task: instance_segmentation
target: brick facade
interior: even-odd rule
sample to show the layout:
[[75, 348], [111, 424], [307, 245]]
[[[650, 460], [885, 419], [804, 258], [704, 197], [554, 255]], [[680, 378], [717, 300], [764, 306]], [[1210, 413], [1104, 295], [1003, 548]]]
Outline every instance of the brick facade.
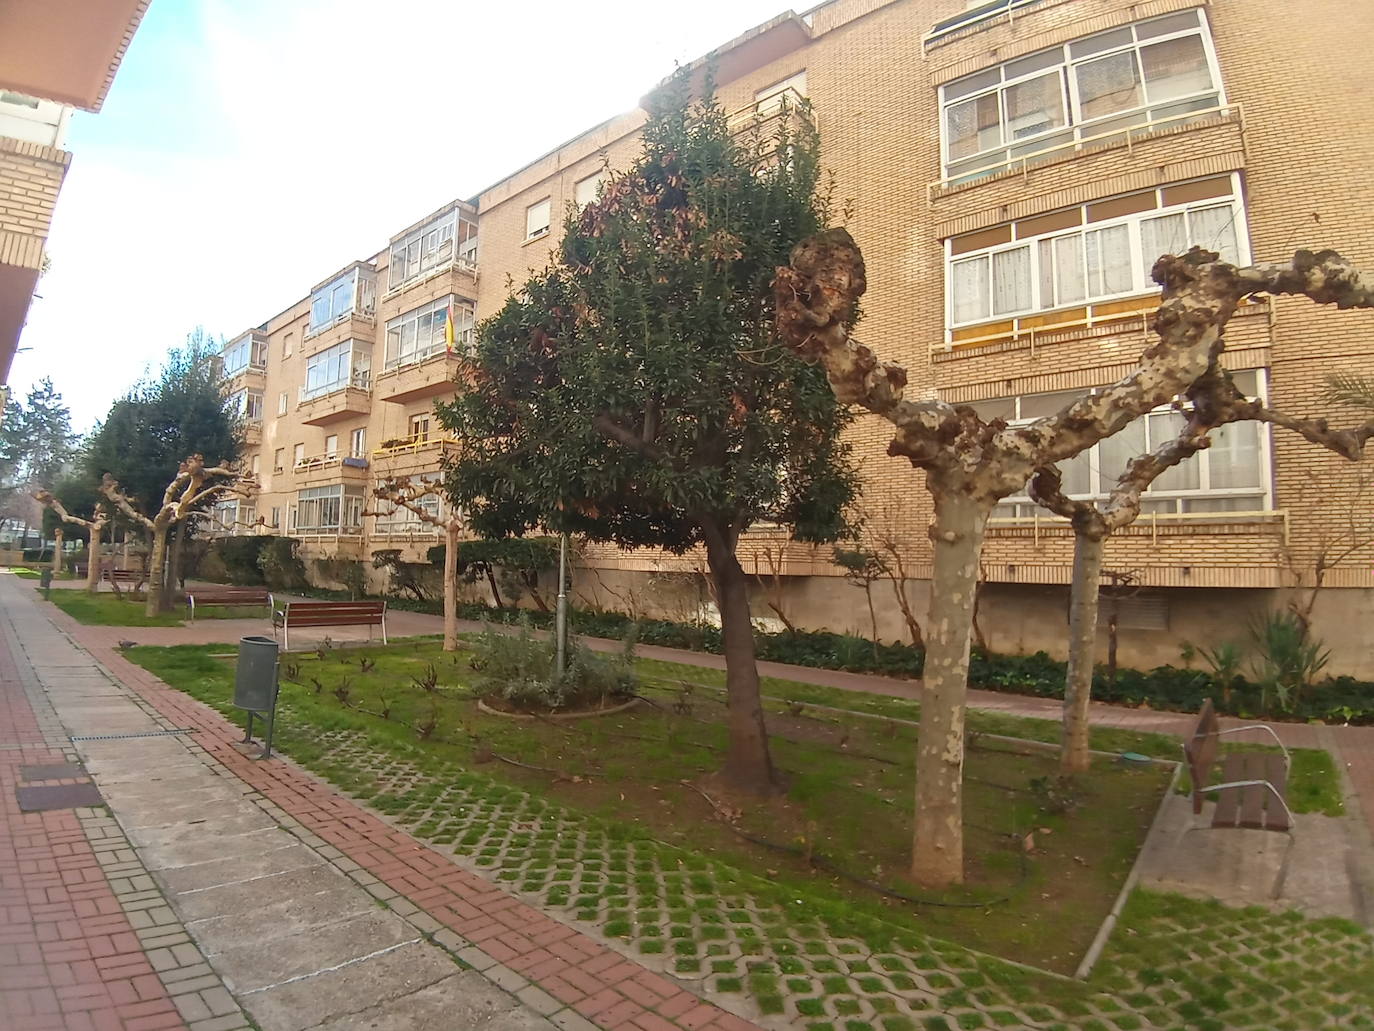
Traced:
[[[1237, 185], [1249, 253], [1257, 260], [1281, 259], [1298, 246], [1333, 246], [1364, 266], [1374, 266], [1374, 180], [1357, 173], [1374, 160], [1374, 142], [1342, 99], [1374, 91], [1374, 74], [1349, 40], [1374, 27], [1374, 6], [1316, 0], [1304, 5], [1302, 20], [1241, 0], [1046, 0], [930, 37], [931, 27], [966, 10], [962, 0], [834, 0], [806, 17], [777, 19], [716, 51], [720, 100], [728, 111], [747, 109], [758, 91], [804, 70], [825, 164], [867, 262], [869, 285], [860, 337], [887, 359], [908, 366], [911, 396], [939, 396], [958, 402], [1100, 386], [1128, 372], [1148, 338], [1148, 298], [1114, 303], [1115, 317], [1089, 325], [1003, 334], [951, 347], [946, 322], [946, 240], [1158, 188], [1184, 195], [1190, 183], [1224, 177]], [[942, 182], [940, 86], [1011, 60], [1155, 17], [1201, 9], [1213, 47], [1225, 97], [1209, 114], [1083, 145], [970, 182]], [[1234, 602], [1270, 604], [1280, 591], [1310, 582], [1317, 557], [1357, 532], [1371, 535], [1368, 494], [1351, 466], [1280, 432], [1269, 445], [1268, 511], [1143, 519], [1109, 543], [1107, 567], [1131, 570], [1163, 599], [1186, 597], [1190, 621], [1214, 597], [1216, 626], [1229, 626], [1222, 609]], [[639, 110], [606, 121], [473, 197], [480, 239], [476, 277], [456, 271], [384, 297], [388, 249], [375, 254], [379, 305], [374, 319], [333, 336], [370, 342], [374, 385], [385, 358], [385, 320], [450, 292], [473, 299], [479, 320], [497, 311], [509, 287], [546, 262], [576, 183], [603, 166], [618, 170], [632, 161], [644, 115]], [[1324, 378], [1337, 369], [1367, 369], [1374, 354], [1374, 315], [1317, 309], [1309, 303], [1280, 299], [1254, 302], [1237, 315], [1228, 333], [1227, 367], [1265, 370], [1272, 402], [1298, 415], [1318, 414]], [[290, 467], [272, 473], [275, 448], [320, 453], [324, 436], [366, 427], [369, 447], [408, 436], [411, 418], [430, 410], [433, 398], [386, 402], [375, 389], [365, 410], [322, 426], [305, 424], [296, 397], [315, 341], [303, 342], [310, 302], [305, 299], [264, 323], [269, 342], [260, 450], [264, 492], [256, 508], [286, 511], [303, 481]], [[887, 425], [863, 416], [852, 430], [869, 514], [906, 542], [912, 576], [928, 575], [930, 506], [921, 475], [886, 457]], [[1073, 544], [1065, 525], [1045, 518], [990, 527], [984, 568], [990, 594], [1035, 583], [1062, 593]], [[759, 532], [742, 545], [746, 569], [770, 557], [814, 623], [842, 626], [854, 604], [824, 549], [791, 545]], [[696, 575], [701, 559], [587, 546], [581, 562], [614, 578]], [[1323, 581], [1354, 607], [1368, 606], [1374, 549], [1352, 555]], [[1325, 629], [1342, 668], [1372, 672], [1364, 637], [1334, 618]], [[371, 457], [373, 478], [395, 468], [437, 471], [439, 447]], [[362, 535], [310, 543], [310, 553], [366, 556], [376, 547], [366, 519]], [[548, 197], [553, 232], [526, 241], [526, 210]], [[407, 382], [444, 384], [452, 364], [441, 359], [406, 371]], [[417, 559], [432, 538], [401, 541]], [[1167, 662], [1142, 638], [1134, 654]], [[831, 613], [813, 602], [819, 589], [832, 595]], [[288, 393], [287, 413], [278, 417], [278, 395]], [[1342, 85], [1339, 90], [1310, 88], [1317, 81]]]

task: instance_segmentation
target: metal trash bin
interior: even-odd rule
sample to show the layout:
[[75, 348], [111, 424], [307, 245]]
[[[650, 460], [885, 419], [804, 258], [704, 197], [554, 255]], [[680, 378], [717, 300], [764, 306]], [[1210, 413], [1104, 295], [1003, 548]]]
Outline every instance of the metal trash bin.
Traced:
[[262, 636], [245, 636], [240, 639], [233, 699], [233, 705], [248, 711], [245, 743], [251, 742], [254, 714], [263, 716], [267, 724], [264, 748], [261, 758], [270, 758], [274, 720], [278, 691], [278, 644], [274, 639]]
[[44, 567], [40, 572], [39, 584], [41, 589], [45, 592], [45, 598], [50, 589], [53, 578], [53, 570], [49, 567]]

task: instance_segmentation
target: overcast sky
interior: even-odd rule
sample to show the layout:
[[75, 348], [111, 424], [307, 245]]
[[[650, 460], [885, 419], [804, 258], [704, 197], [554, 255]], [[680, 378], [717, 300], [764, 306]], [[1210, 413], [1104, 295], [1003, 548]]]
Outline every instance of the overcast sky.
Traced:
[[674, 69], [786, 9], [786, 0], [700, 0], [690, 5], [613, 0], [579, 4], [526, 0], [482, 4], [450, 0], [153, 0], [99, 114], [75, 113], [67, 145], [75, 156], [59, 198], [48, 247], [53, 268], [39, 283], [9, 381], [20, 396], [32, 381], [51, 375], [82, 430], [196, 324], [227, 337], [267, 320], [346, 262], [375, 254], [392, 234], [454, 197], [469, 197], [537, 156], [605, 119], [636, 107], [639, 97]]

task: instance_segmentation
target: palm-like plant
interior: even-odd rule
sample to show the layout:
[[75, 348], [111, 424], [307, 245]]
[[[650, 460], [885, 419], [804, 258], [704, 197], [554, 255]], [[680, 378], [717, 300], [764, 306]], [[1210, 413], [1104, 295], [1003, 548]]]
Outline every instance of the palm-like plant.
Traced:
[[1374, 377], [1358, 373], [1338, 372], [1327, 376], [1324, 400], [1328, 403], [1374, 411]]

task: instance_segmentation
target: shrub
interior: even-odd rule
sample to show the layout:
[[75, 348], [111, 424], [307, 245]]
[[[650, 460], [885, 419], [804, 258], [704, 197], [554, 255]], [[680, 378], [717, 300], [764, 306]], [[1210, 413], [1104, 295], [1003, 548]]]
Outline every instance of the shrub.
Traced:
[[554, 676], [555, 644], [551, 637], [535, 638], [528, 620], [522, 620], [517, 630], [507, 633], [487, 623], [473, 645], [472, 667], [479, 674], [473, 686], [478, 697], [489, 702], [498, 701], [518, 711], [553, 711], [590, 708], [635, 694], [639, 681], [634, 671], [634, 635], [627, 635], [621, 652], [611, 657], [594, 653], [574, 637], [569, 639], [567, 668], [561, 679]]
[[229, 583], [229, 572], [220, 553], [212, 543], [200, 561], [194, 575], [199, 579], [217, 583]]
[[[541, 610], [547, 610], [548, 606], [540, 591], [539, 582], [541, 574], [557, 568], [559, 542], [557, 537], [511, 537], [495, 539], [480, 539], [463, 542], [458, 551], [458, 570], [465, 582], [474, 583], [485, 578], [493, 591], [493, 599], [500, 608], [515, 604], [526, 591]], [[441, 544], [428, 549], [427, 557], [431, 565], [442, 568], [447, 545]]]
[[303, 589], [308, 585], [303, 561], [298, 557], [299, 541], [289, 537], [260, 537], [264, 542], [257, 559], [259, 568], [267, 585], [275, 589]]
[[373, 553], [373, 568], [388, 570], [388, 592], [400, 596], [408, 594], [417, 601], [423, 602], [442, 594], [441, 578], [437, 570], [429, 563], [415, 563], [402, 561], [400, 549], [383, 549]]
[[364, 567], [360, 561], [334, 556], [314, 560], [314, 565], [317, 576], [323, 580], [342, 584], [353, 601], [366, 595], [366, 575]]
[[259, 561], [260, 555], [270, 538], [261, 535], [222, 537], [216, 540], [211, 547], [211, 553], [217, 557], [224, 568], [226, 581], [236, 585], [260, 585], [266, 582]]
[[38, 563], [51, 562], [53, 555], [51, 548], [40, 548], [38, 549], [25, 549], [22, 553], [22, 557], [25, 562]]

